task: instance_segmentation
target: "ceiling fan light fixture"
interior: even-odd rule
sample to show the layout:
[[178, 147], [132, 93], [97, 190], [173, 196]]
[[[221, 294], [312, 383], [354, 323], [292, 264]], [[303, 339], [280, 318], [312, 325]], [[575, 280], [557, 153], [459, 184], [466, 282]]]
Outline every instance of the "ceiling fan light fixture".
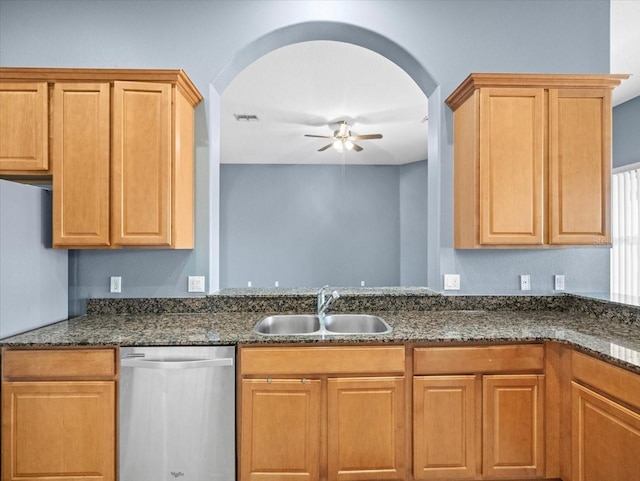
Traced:
[[349, 134], [349, 123], [348, 125], [345, 121], [341, 121], [339, 127], [338, 136], [343, 138], [348, 136]]
[[341, 154], [346, 150], [359, 152], [364, 149], [359, 145], [354, 142], [364, 140], [380, 139], [384, 136], [378, 133], [374, 134], [368, 134], [352, 135], [351, 130], [351, 126], [345, 121], [340, 121], [338, 124], [338, 128], [334, 131], [332, 136], [311, 134], [305, 134], [305, 137], [321, 138], [326, 139], [331, 139], [330, 142], [317, 151], [322, 152], [332, 147]]

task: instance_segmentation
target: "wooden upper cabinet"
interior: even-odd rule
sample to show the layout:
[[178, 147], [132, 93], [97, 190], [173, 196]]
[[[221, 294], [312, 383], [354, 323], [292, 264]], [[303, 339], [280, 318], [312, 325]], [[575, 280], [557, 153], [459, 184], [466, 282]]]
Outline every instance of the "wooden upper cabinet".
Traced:
[[53, 216], [54, 246], [110, 246], [110, 209], [109, 205], [110, 159], [110, 83], [57, 83], [54, 87], [53, 142], [54, 171], [53, 182], [54, 201]]
[[543, 203], [544, 125], [544, 89], [488, 88], [480, 90], [480, 136], [479, 164], [480, 244], [543, 244]]
[[112, 192], [112, 221], [114, 243], [118, 245], [148, 245], [170, 246], [171, 242], [171, 120], [172, 94], [170, 85], [138, 82], [114, 82], [113, 121]]
[[[17, 176], [53, 175], [53, 246], [60, 248], [93, 249], [135, 247], [190, 249], [194, 248], [194, 108], [203, 98], [182, 70], [57, 69], [23, 68], [0, 68], [0, 175]], [[48, 146], [52, 147], [52, 162], [48, 162]]]
[[611, 166], [611, 91], [606, 89], [583, 90], [577, 89], [549, 89], [549, 115], [549, 222], [550, 244], [610, 244], [609, 222]]
[[628, 75], [476, 74], [471, 74], [445, 101], [454, 112], [454, 248], [542, 247], [554, 244], [574, 245], [579, 244], [598, 245], [610, 243], [609, 218], [611, 127], [611, 90]]
[[46, 174], [49, 168], [49, 121], [48, 82], [0, 82], [0, 174], [28, 173], [41, 174]]

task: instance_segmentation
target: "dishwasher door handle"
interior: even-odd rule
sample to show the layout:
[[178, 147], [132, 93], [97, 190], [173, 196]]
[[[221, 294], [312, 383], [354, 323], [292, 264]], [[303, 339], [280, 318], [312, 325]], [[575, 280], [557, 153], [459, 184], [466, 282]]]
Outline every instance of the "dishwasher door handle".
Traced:
[[150, 369], [160, 369], [181, 370], [199, 368], [233, 366], [234, 359], [232, 358], [203, 359], [172, 361], [163, 361], [145, 360], [138, 358], [133, 358], [129, 359], [125, 358], [121, 360], [121, 367], [145, 368]]

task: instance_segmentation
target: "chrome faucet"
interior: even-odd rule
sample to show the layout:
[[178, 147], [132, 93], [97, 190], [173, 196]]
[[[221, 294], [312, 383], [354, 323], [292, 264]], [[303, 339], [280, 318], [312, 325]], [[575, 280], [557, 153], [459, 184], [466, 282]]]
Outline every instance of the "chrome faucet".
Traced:
[[325, 290], [329, 288], [327, 284], [319, 290], [317, 294], [317, 314], [320, 318], [322, 323], [324, 318], [325, 313], [333, 301], [339, 299], [340, 295], [337, 290], [333, 290], [329, 296], [325, 296]]

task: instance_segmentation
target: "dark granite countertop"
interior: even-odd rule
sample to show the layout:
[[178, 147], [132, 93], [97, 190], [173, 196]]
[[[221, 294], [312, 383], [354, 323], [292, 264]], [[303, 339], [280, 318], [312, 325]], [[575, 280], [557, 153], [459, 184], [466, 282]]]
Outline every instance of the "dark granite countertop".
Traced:
[[569, 344], [581, 350], [640, 374], [640, 324], [609, 316], [591, 308], [564, 310], [537, 309], [527, 310], [406, 310], [366, 311], [384, 318], [393, 328], [393, 333], [379, 336], [366, 335], [350, 336], [262, 336], [252, 333], [253, 326], [262, 317], [270, 312], [139, 313], [135, 314], [110, 313], [94, 314], [56, 323], [39, 329], [0, 340], [0, 345], [16, 347], [85, 346], [114, 345], [124, 346], [185, 345], [226, 345], [262, 343], [301, 343], [310, 344], [426, 342], [431, 343], [556, 341]]

